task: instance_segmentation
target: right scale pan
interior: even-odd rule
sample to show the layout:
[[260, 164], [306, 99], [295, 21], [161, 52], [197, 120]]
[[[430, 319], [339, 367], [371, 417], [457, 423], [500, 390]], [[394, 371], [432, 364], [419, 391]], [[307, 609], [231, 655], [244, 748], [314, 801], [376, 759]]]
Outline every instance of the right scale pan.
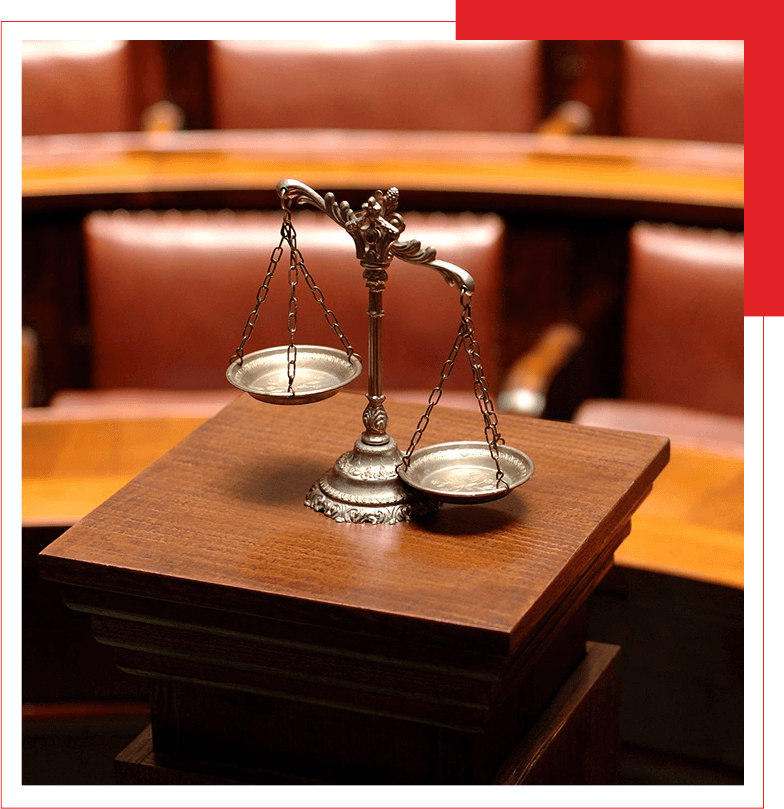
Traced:
[[459, 504], [468, 504], [489, 502], [503, 497], [528, 480], [534, 472], [534, 463], [525, 453], [502, 444], [498, 446], [498, 465], [503, 474], [501, 482], [497, 482], [497, 467], [486, 442], [466, 442], [456, 441], [429, 446], [412, 452], [407, 470], [401, 466], [398, 474], [405, 483], [443, 502]]

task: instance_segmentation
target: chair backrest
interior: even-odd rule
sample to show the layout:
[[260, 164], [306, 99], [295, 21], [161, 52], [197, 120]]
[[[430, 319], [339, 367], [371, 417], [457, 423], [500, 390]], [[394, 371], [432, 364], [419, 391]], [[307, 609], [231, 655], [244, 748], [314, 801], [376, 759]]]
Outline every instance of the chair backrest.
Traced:
[[621, 122], [622, 134], [630, 137], [676, 139], [736, 143], [742, 143], [744, 138], [744, 41], [684, 40], [669, 41], [635, 40], [623, 42]]
[[221, 129], [281, 129], [310, 128], [524, 132], [533, 130], [541, 117], [539, 41], [407, 41], [403, 40], [247, 41], [223, 40], [210, 42], [210, 67], [214, 127]]
[[34, 40], [22, 42], [22, 135], [70, 134], [137, 130], [139, 126], [133, 115], [130, 50], [129, 42], [122, 40]]
[[67, 135], [85, 132], [120, 132], [135, 129], [132, 121], [129, 83], [129, 40], [77, 39], [46, 39], [41, 40], [22, 40], [22, 135]]
[[[280, 212], [119, 212], [89, 214], [84, 224], [93, 345], [93, 387], [210, 390], [226, 388], [225, 370], [237, 346], [280, 235]], [[386, 390], [432, 389], [438, 381], [442, 365], [456, 336], [461, 314], [458, 290], [448, 287], [438, 272], [394, 259], [383, 300], [384, 382]], [[502, 219], [492, 214], [408, 214], [404, 236], [436, 247], [440, 258], [466, 268], [476, 279], [473, 314], [488, 379], [496, 382], [500, 284], [504, 230]], [[293, 220], [304, 261], [356, 352], [367, 359], [367, 293], [350, 235], [320, 212], [296, 210]], [[288, 254], [285, 251], [245, 352], [288, 343]], [[299, 278], [297, 343], [341, 346], [304, 281]], [[467, 357], [461, 356], [446, 390], [472, 388]], [[366, 386], [364, 373], [354, 387]]]
[[627, 314], [625, 357], [625, 397], [635, 400], [673, 405], [742, 417], [744, 396], [743, 235], [667, 225], [639, 224], [632, 229], [630, 240], [630, 275]]

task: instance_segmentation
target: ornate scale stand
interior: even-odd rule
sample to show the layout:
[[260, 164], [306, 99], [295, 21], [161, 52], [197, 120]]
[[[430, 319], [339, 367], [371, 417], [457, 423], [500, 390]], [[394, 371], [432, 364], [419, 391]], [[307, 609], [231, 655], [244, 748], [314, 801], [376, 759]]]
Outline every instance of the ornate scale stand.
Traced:
[[[267, 273], [257, 293], [256, 301], [226, 375], [230, 383], [263, 402], [287, 405], [312, 403], [331, 397], [361, 374], [361, 363], [301, 257], [290, 215], [294, 204], [315, 206], [347, 231], [353, 239], [369, 295], [368, 381], [367, 404], [363, 414], [364, 431], [350, 449], [309, 490], [305, 504], [339, 522], [391, 524], [437, 510], [442, 502], [463, 503], [487, 502], [504, 496], [533, 475], [533, 463], [526, 454], [505, 445], [497, 427], [497, 418], [490, 398], [471, 316], [472, 276], [458, 266], [436, 259], [436, 250], [415, 240], [399, 241], [406, 225], [397, 209], [399, 190], [378, 191], [355, 213], [346, 201], [338, 203], [331, 192], [322, 197], [300, 181], [285, 179], [277, 187], [284, 212], [280, 244], [273, 250]], [[456, 338], [405, 455], [388, 432], [382, 380], [382, 297], [388, 277], [388, 267], [394, 257], [438, 271], [449, 285], [459, 288], [462, 314]], [[461, 347], [465, 347], [473, 373], [474, 390], [485, 425], [485, 442], [451, 442], [416, 450]], [[290, 291], [288, 318], [289, 344], [245, 354], [245, 349], [286, 243], [289, 248], [288, 280]], [[324, 312], [325, 318], [340, 339], [344, 351], [326, 347], [296, 345], [297, 289], [301, 274]]]

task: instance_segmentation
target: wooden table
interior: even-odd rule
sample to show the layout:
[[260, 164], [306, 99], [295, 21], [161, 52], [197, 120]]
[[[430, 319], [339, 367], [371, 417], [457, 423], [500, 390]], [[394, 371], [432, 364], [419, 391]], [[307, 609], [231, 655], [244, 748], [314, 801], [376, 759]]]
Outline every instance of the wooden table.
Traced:
[[[449, 506], [426, 520], [389, 526], [338, 524], [302, 506], [305, 490], [357, 437], [364, 398], [348, 393], [309, 408], [275, 408], [240, 397], [63, 535], [41, 554], [42, 575], [64, 585], [67, 603], [92, 615], [95, 635], [113, 647], [122, 669], [153, 677], [152, 731], [119, 756], [120, 778], [130, 782], [508, 783], [607, 780], [617, 705], [617, 660], [613, 648], [586, 646], [586, 598], [609, 568], [635, 511], [668, 459], [666, 439], [511, 417], [502, 420], [507, 442], [530, 453], [538, 466], [534, 477], [520, 490], [493, 504], [469, 507]], [[428, 443], [482, 434], [478, 415], [446, 409], [430, 420]], [[420, 407], [389, 401], [390, 427], [402, 444], [418, 422]]]

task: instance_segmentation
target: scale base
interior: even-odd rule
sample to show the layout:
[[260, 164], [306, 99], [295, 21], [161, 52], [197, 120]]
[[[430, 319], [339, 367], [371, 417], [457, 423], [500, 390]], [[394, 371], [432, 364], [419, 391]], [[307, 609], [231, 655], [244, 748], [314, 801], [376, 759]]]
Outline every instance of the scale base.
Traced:
[[403, 458], [395, 442], [390, 436], [385, 444], [367, 444], [361, 438], [356, 441], [354, 449], [343, 454], [329, 471], [313, 484], [305, 499], [305, 505], [339, 522], [378, 524], [392, 524], [437, 511], [441, 506], [440, 502], [407, 486], [399, 477], [396, 468]]

